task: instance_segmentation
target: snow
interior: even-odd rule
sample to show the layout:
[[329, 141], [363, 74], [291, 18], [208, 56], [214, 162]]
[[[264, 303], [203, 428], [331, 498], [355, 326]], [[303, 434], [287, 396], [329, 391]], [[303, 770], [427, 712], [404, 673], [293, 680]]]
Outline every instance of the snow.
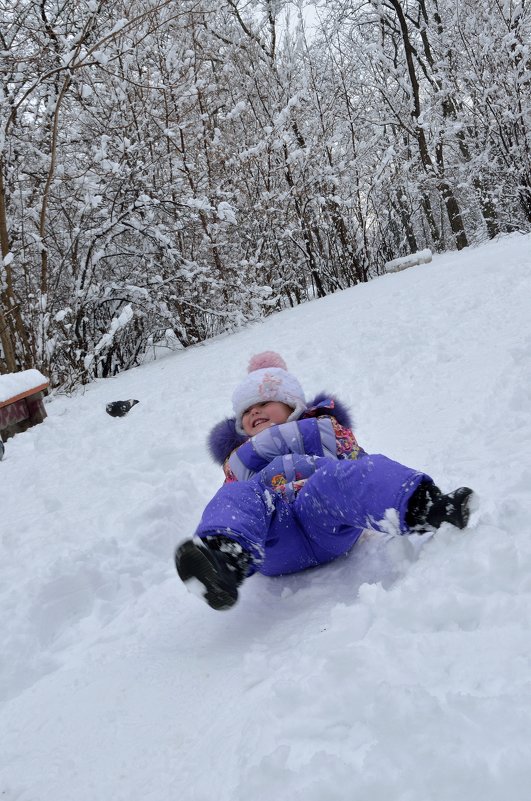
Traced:
[[48, 379], [39, 371], [35, 369], [29, 369], [19, 372], [0, 375], [0, 403], [3, 403], [20, 394], [48, 383]]
[[385, 263], [385, 268], [386, 272], [397, 272], [415, 265], [422, 264], [426, 264], [432, 262], [432, 252], [429, 248], [419, 251], [412, 254], [394, 259]]
[[116, 332], [128, 324], [134, 318], [134, 313], [131, 304], [126, 304], [120, 312], [120, 314], [112, 319], [109, 331], [103, 335], [94, 348], [95, 353], [97, 353], [105, 347], [107, 347], [112, 341]]
[[[92, 385], [74, 397], [53, 397], [44, 423], [8, 441], [0, 470], [1, 543], [0, 547], [1, 659], [0, 795], [3, 801], [162, 801], [166, 799], [244, 801], [527, 801], [531, 776], [531, 425], [529, 415], [531, 396], [531, 237], [517, 234], [479, 247], [434, 257], [429, 267], [417, 266], [276, 315], [261, 323]], [[221, 470], [209, 460], [204, 442], [207, 430], [230, 411], [230, 395], [253, 353], [277, 348], [310, 396], [325, 388], [352, 405], [360, 444], [430, 473], [445, 491], [465, 483], [477, 489], [479, 504], [465, 533], [447, 526], [430, 538], [367, 534], [348, 557], [317, 570], [275, 579], [254, 576], [242, 586], [240, 603], [230, 612], [215, 612], [185, 590], [173, 571], [172, 554], [176, 543], [193, 533], [204, 505], [221, 482]], [[130, 397], [141, 400], [123, 419], [105, 414], [107, 402]]]

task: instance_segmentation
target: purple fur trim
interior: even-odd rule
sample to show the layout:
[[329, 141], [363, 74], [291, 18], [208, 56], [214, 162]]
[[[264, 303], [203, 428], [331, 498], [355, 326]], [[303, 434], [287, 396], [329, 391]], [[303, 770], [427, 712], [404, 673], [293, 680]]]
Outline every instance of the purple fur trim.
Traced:
[[[234, 449], [238, 447], [246, 441], [247, 437], [240, 435], [236, 430], [235, 418], [227, 418], [215, 425], [210, 432], [207, 442], [209, 452], [215, 462], [222, 466]], [[334, 397], [334, 409], [328, 409], [323, 404], [321, 414], [328, 414], [336, 418], [341, 425], [348, 428], [352, 428], [352, 420], [348, 408]], [[308, 410], [312, 409], [333, 397], [327, 393], [321, 392], [308, 405]], [[306, 417], [303, 413], [302, 418]]]
[[210, 432], [207, 441], [208, 449], [213, 460], [222, 466], [233, 450], [245, 442], [248, 438], [239, 434], [236, 430], [236, 425], [235, 418], [227, 418], [215, 425]]
[[341, 426], [352, 429], [354, 424], [348, 407], [331, 394], [324, 392], [320, 392], [308, 405], [308, 410], [318, 406], [328, 400], [333, 399], [334, 403], [334, 408], [327, 412], [331, 416], [335, 417]]

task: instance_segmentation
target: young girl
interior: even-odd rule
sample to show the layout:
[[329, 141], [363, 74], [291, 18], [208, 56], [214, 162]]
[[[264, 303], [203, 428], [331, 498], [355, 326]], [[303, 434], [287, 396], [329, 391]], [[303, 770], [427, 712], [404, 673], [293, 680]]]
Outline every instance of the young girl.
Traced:
[[209, 449], [214, 459], [224, 466], [225, 482], [207, 506], [194, 537], [178, 545], [174, 558], [179, 577], [191, 588], [194, 583], [209, 606], [217, 610], [228, 609], [236, 603], [240, 584], [256, 571], [268, 576], [292, 573], [329, 562], [348, 552], [366, 528], [377, 528], [382, 521], [394, 520], [399, 534], [436, 530], [444, 521], [462, 529], [468, 524], [471, 489], [462, 486], [445, 496], [428, 475], [404, 466], [381, 455], [369, 455], [357, 444], [347, 409], [336, 399], [320, 394], [307, 406], [302, 388], [278, 354], [268, 351], [251, 358], [248, 377], [235, 389], [232, 400], [235, 417], [220, 422], [209, 434]]

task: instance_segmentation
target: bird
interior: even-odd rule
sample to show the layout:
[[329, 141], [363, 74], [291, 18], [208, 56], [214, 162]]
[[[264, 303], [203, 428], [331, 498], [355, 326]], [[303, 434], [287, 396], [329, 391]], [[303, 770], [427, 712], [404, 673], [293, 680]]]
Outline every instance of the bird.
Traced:
[[131, 408], [135, 405], [139, 403], [139, 401], [135, 399], [131, 399], [125, 400], [111, 402], [106, 405], [106, 411], [110, 416], [115, 417], [122, 417], [129, 412]]

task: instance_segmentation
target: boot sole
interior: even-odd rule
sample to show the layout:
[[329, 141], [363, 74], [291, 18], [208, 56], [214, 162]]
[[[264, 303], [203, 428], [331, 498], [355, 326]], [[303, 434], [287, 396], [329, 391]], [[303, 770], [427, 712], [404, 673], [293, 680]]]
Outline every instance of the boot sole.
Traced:
[[[460, 520], [453, 523], [458, 529], [463, 529], [467, 527], [472, 509], [471, 508], [472, 501], [474, 497], [474, 491], [468, 488], [463, 488], [462, 497], [460, 505]], [[464, 491], [468, 489], [468, 493]]]
[[215, 568], [200, 547], [192, 543], [186, 543], [186, 547], [181, 545], [175, 552], [175, 564], [178, 575], [185, 584], [193, 579], [197, 580], [206, 590], [201, 596], [211, 608], [219, 611], [231, 608], [237, 602], [238, 596], [237, 592], [228, 590], [223, 584]]

